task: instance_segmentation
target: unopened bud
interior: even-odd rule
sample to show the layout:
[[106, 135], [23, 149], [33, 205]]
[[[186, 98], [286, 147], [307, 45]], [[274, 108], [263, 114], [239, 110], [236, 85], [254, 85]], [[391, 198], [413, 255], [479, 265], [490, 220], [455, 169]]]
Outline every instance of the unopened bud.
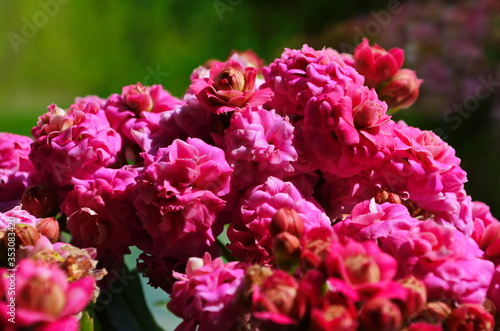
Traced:
[[236, 69], [232, 67], [227, 67], [221, 71], [217, 76], [214, 81], [213, 86], [218, 90], [234, 90], [238, 91], [243, 92], [245, 87], [245, 77], [243, 73]]
[[449, 316], [451, 312], [451, 308], [449, 304], [445, 302], [441, 301], [434, 301], [427, 303], [425, 309], [417, 316], [416, 320], [428, 322], [432, 324], [441, 324]]
[[37, 242], [40, 237], [39, 233], [35, 228], [30, 225], [22, 223], [17, 223], [15, 227], [14, 232], [16, 236], [16, 249], [20, 246], [34, 246]]
[[146, 87], [139, 83], [135, 85], [125, 86], [122, 91], [126, 105], [136, 114], [138, 115], [143, 111], [147, 112], [151, 111], [154, 105], [152, 98], [149, 93], [149, 87]]
[[66, 297], [64, 291], [59, 284], [49, 281], [43, 276], [34, 276], [20, 290], [20, 292], [16, 300], [17, 306], [33, 312], [42, 312], [54, 317], [58, 317], [66, 303]]
[[52, 188], [46, 186], [38, 185], [29, 187], [23, 194], [21, 199], [22, 209], [26, 210], [35, 217], [40, 218], [52, 216], [56, 215], [58, 208], [57, 202], [57, 198], [56, 194]]
[[295, 209], [285, 207], [278, 210], [274, 215], [271, 221], [269, 229], [271, 235], [274, 236], [282, 232], [288, 232], [296, 237], [300, 238], [304, 231], [304, 227], [303, 222], [299, 215]]
[[273, 251], [277, 265], [280, 269], [289, 270], [293, 266], [297, 264], [300, 256], [300, 241], [297, 237], [293, 235], [288, 232], [283, 232], [278, 234], [274, 238]]
[[57, 242], [60, 234], [58, 222], [52, 217], [47, 217], [42, 219], [37, 223], [36, 228], [40, 234], [45, 236], [46, 237], [53, 243]]
[[377, 191], [374, 197], [377, 204], [381, 204], [387, 202], [395, 204], [401, 204], [401, 199], [399, 195], [395, 193], [393, 193], [387, 190], [382, 188]]
[[468, 330], [472, 330], [493, 331], [495, 323], [492, 315], [486, 311], [482, 305], [476, 304], [463, 304], [452, 311], [445, 324], [447, 330], [451, 331]]
[[393, 331], [400, 330], [403, 320], [399, 307], [388, 299], [381, 297], [368, 300], [361, 309], [359, 316], [360, 325], [362, 330], [376, 330]]
[[425, 308], [427, 301], [427, 290], [424, 283], [420, 280], [411, 275], [397, 281], [408, 290], [408, 296], [405, 302], [401, 302], [400, 306], [402, 313], [405, 318], [411, 318], [415, 316], [419, 313]]

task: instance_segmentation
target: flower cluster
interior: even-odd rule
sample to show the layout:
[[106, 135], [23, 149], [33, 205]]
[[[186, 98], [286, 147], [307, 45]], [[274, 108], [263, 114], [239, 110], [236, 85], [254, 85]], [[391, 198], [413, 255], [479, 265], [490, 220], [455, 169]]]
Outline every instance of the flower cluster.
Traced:
[[[10, 217], [17, 218], [18, 291], [23, 327], [56, 323], [77, 323], [75, 315], [96, 295], [95, 281], [122, 267], [124, 257], [133, 245], [142, 251], [136, 264], [153, 285], [171, 294], [167, 308], [184, 320], [176, 330], [275, 330], [457, 330], [473, 326], [492, 331], [500, 297], [500, 225], [484, 203], [473, 201], [464, 188], [467, 178], [454, 149], [431, 131], [424, 131], [393, 120], [390, 114], [414, 104], [422, 81], [413, 70], [404, 68], [404, 51], [397, 48], [386, 50], [365, 40], [350, 55], [327, 48], [316, 50], [306, 45], [299, 49], [289, 49], [267, 66], [252, 52], [234, 52], [225, 61], [211, 60], [193, 71], [189, 88], [180, 100], [159, 86], [130, 85], [105, 100], [94, 96], [79, 98], [66, 110], [51, 104], [32, 130], [33, 139], [15, 136], [15, 144], [6, 144], [10, 136], [0, 137], [2, 184], [0, 224], [4, 238]], [[0, 290], [2, 323], [7, 320], [9, 293]], [[71, 244], [63, 244], [58, 225], [71, 236]], [[79, 288], [79, 305], [73, 303], [75, 288]]]

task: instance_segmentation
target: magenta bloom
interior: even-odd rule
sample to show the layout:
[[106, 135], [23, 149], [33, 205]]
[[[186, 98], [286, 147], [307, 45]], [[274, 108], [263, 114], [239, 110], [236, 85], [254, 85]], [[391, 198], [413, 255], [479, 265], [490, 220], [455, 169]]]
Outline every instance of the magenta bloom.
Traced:
[[321, 94], [310, 99], [305, 110], [303, 130], [307, 149], [317, 163], [320, 170], [331, 173], [340, 177], [348, 177], [358, 174], [363, 170], [384, 159], [387, 153], [386, 149], [392, 145], [392, 122], [386, 113], [387, 105], [378, 99], [375, 92], [360, 84], [353, 83], [344, 88], [338, 85]]
[[[1, 275], [0, 290], [0, 314], [2, 320], [9, 320], [10, 305], [15, 304], [15, 317], [16, 327], [42, 327], [47, 328], [65, 325], [70, 330], [78, 330], [78, 320], [76, 315], [85, 309], [92, 296], [95, 282], [92, 277], [85, 277], [73, 282], [68, 282], [66, 274], [56, 265], [40, 261], [33, 261], [29, 259], [23, 259], [17, 266], [14, 279], [9, 278], [12, 274], [4, 268], [0, 270]], [[15, 281], [15, 291], [9, 291], [11, 281]]]
[[367, 241], [360, 243], [346, 237], [332, 243], [327, 254], [325, 262], [326, 273], [330, 277], [329, 282], [332, 286], [340, 288], [344, 286], [343, 283], [357, 292], [360, 299], [364, 300], [377, 295], [382, 295], [389, 298], [404, 298], [405, 292], [400, 285], [394, 282], [398, 267], [398, 261], [388, 254], [383, 252], [374, 241]]
[[36, 224], [38, 223], [38, 218], [32, 215], [28, 212], [24, 210], [19, 206], [15, 206], [15, 207], [9, 210], [4, 212], [0, 212], [0, 229], [6, 229], [10, 226], [14, 226], [13, 222], [16, 224], [21, 223], [29, 225], [36, 228]]
[[276, 60], [268, 66], [263, 68], [263, 74], [266, 82], [261, 87], [270, 87], [276, 96], [268, 103], [280, 114], [291, 116], [297, 115], [303, 116], [307, 103], [311, 97], [318, 95], [323, 92], [323, 88], [329, 88], [336, 85], [343, 89], [349, 83], [363, 84], [363, 77], [356, 72], [351, 66], [345, 64], [339, 53], [332, 49], [328, 48], [317, 51], [305, 44], [300, 50], [285, 49], [280, 58]]
[[196, 138], [188, 138], [186, 142], [177, 139], [168, 148], [160, 148], [155, 156], [143, 153], [145, 165], [143, 173], [137, 178], [137, 189], [134, 204], [147, 236], [139, 241], [137, 245], [146, 252], [159, 257], [168, 257], [199, 256], [205, 250], [214, 243], [214, 237], [222, 231], [221, 225], [214, 223], [216, 217], [225, 205], [225, 201], [220, 198], [229, 192], [229, 181], [232, 170], [225, 160], [223, 151], [215, 147], [211, 146]]
[[418, 222], [408, 229], [399, 229], [390, 234], [382, 243], [382, 249], [397, 258], [400, 268], [399, 272], [401, 276], [412, 274], [423, 281], [428, 289], [429, 299], [439, 299], [446, 298], [453, 299], [460, 303], [482, 303], [486, 296], [486, 292], [490, 284], [494, 269], [494, 264], [482, 258], [483, 253], [472, 239], [464, 236], [464, 234], [453, 228], [445, 227], [431, 220]]
[[119, 134], [109, 126], [103, 112], [96, 103], [91, 102], [82, 110], [77, 107], [71, 107], [67, 112], [53, 104], [48, 107], [49, 111], [39, 117], [37, 124], [32, 130], [32, 134], [35, 140], [32, 145], [30, 157], [36, 167], [45, 170], [55, 181], [58, 186], [72, 185], [72, 178], [85, 179], [91, 178], [93, 173], [103, 167], [113, 166], [118, 160], [118, 154], [122, 147], [122, 140]]
[[443, 211], [447, 215], [437, 215], [441, 221], [453, 224], [464, 233], [470, 234], [472, 230], [472, 219], [466, 215], [467, 202], [463, 186], [466, 181], [466, 173], [460, 166], [460, 159], [455, 156], [455, 150], [431, 131], [423, 131], [417, 128], [407, 126], [404, 122], [400, 122], [394, 126], [395, 147], [380, 173], [381, 186], [387, 187], [391, 191], [407, 197], [421, 208], [435, 213]]
[[31, 138], [15, 134], [0, 132], [0, 212], [5, 211], [13, 207], [17, 204], [26, 188], [31, 185], [35, 184], [38, 180], [33, 164], [29, 158], [30, 146], [33, 141]]
[[316, 203], [312, 197], [304, 197], [292, 183], [283, 181], [274, 177], [269, 177], [264, 184], [248, 189], [235, 210], [232, 222], [228, 229], [228, 236], [231, 242], [228, 246], [236, 257], [242, 261], [253, 263], [269, 264], [274, 259], [271, 253], [273, 241], [269, 231], [269, 225], [273, 216], [279, 209], [287, 207], [295, 210], [302, 219], [305, 231], [315, 227], [330, 227], [330, 222], [328, 218]]
[[201, 331], [222, 330], [235, 330], [239, 323], [240, 310], [237, 304], [237, 291], [243, 280], [245, 272], [241, 265], [236, 262], [225, 263], [219, 258], [212, 260], [208, 253], [202, 258], [190, 258], [187, 264], [185, 274], [173, 273], [178, 280], [174, 285], [167, 308], [184, 320], [175, 330], [180, 331], [197, 330]]
[[190, 89], [202, 105], [214, 113], [219, 114], [237, 110], [249, 106], [261, 106], [272, 98], [273, 92], [268, 88], [258, 90], [256, 85], [257, 69], [250, 66], [244, 68], [240, 63], [234, 60], [230, 60], [227, 62], [215, 62], [212, 64], [208, 78], [195, 78], [190, 86]]
[[96, 247], [98, 254], [98, 259], [106, 258], [112, 261], [121, 260], [122, 256], [130, 252], [128, 247], [133, 245], [132, 235], [140, 230], [140, 224], [133, 207], [133, 195], [136, 183], [135, 178], [138, 174], [138, 169], [127, 166], [120, 169], [103, 168], [94, 173], [91, 179], [83, 180], [73, 179], [74, 187], [67, 195], [61, 207], [62, 211], [68, 216], [67, 227], [72, 235], [73, 242], [80, 247]]
[[269, 111], [262, 108], [249, 107], [232, 115], [229, 128], [225, 130], [222, 144], [226, 152], [228, 162], [235, 171], [233, 175], [233, 185], [239, 189], [246, 188], [264, 183], [268, 176], [283, 178], [292, 175], [294, 171], [293, 162], [297, 160], [297, 153], [292, 143], [294, 127], [289, 123], [288, 119], [276, 114], [274, 110]]
[[121, 94], [114, 94], [109, 97], [103, 108], [112, 128], [116, 130], [123, 137], [127, 156], [135, 161], [134, 153], [138, 153], [138, 148], [142, 151], [148, 151], [151, 143], [149, 136], [158, 130], [162, 113], [170, 111], [183, 102], [173, 96], [160, 85], [146, 86], [138, 83], [123, 87]]
[[370, 87], [376, 87], [394, 76], [401, 67], [404, 61], [404, 51], [399, 48], [393, 48], [387, 51], [383, 48], [375, 44], [375, 45], [371, 47], [367, 39], [364, 37], [362, 43], [357, 46], [353, 54], [354, 60], [354, 66], [359, 73], [364, 76], [366, 85]]
[[373, 198], [362, 202], [356, 205], [352, 210], [351, 214], [344, 220], [334, 225], [335, 233], [359, 240], [375, 240], [381, 238], [385, 238], [398, 229], [408, 229], [420, 222], [416, 219], [410, 216], [407, 208], [401, 204], [392, 204], [387, 202], [382, 204], [377, 204]]

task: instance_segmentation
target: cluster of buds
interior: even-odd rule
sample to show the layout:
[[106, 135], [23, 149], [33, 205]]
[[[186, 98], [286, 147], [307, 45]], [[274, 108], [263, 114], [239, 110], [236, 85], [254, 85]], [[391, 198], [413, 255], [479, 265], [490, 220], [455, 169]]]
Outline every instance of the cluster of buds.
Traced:
[[418, 99], [419, 90], [422, 80], [417, 78], [415, 71], [401, 68], [404, 61], [404, 53], [402, 49], [398, 48], [394, 48], [387, 50], [377, 45], [370, 46], [367, 39], [363, 39], [363, 42], [356, 47], [353, 56], [353, 63], [356, 70], [365, 77], [365, 85], [376, 89], [380, 99], [386, 102], [390, 110], [389, 113], [394, 113], [398, 110], [410, 107]]

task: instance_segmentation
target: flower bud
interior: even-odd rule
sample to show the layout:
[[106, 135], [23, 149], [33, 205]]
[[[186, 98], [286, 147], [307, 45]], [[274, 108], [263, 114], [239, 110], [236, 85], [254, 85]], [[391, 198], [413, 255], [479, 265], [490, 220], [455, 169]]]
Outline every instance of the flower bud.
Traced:
[[408, 296], [405, 302], [400, 303], [401, 312], [406, 319], [412, 318], [422, 311], [425, 307], [427, 302], [427, 291], [424, 283], [420, 280], [416, 278], [412, 275], [411, 275], [397, 281], [408, 290]]
[[37, 242], [40, 237], [40, 233], [33, 227], [30, 225], [22, 223], [17, 223], [15, 227], [14, 232], [16, 236], [16, 249], [20, 246], [34, 246]]
[[494, 330], [494, 326], [495, 324], [493, 316], [486, 311], [482, 305], [476, 304], [463, 304], [452, 311], [445, 324], [447, 330], [451, 331], [468, 330], [473, 330], [490, 331]]
[[395, 204], [402, 204], [400, 196], [396, 193], [391, 192], [386, 189], [380, 188], [376, 193], [374, 197], [377, 204], [381, 204], [387, 202]]
[[423, 80], [417, 78], [415, 73], [413, 70], [405, 69], [401, 69], [384, 85], [380, 88], [377, 92], [381, 100], [386, 102], [392, 114], [398, 110], [408, 108], [417, 100], [419, 93], [419, 88]]
[[36, 228], [40, 234], [45, 236], [53, 243], [57, 242], [59, 237], [60, 232], [59, 231], [59, 225], [57, 221], [52, 217], [47, 217], [42, 219], [37, 223]]
[[22, 209], [27, 211], [35, 217], [40, 218], [52, 216], [56, 215], [58, 209], [57, 198], [56, 194], [52, 188], [46, 186], [38, 185], [29, 187], [23, 194], [21, 199]]
[[415, 320], [428, 322], [432, 324], [440, 324], [449, 316], [451, 312], [451, 308], [448, 303], [441, 301], [433, 301], [427, 303], [424, 310], [422, 310]]
[[300, 256], [300, 242], [299, 238], [288, 232], [282, 232], [274, 236], [273, 251], [278, 268], [285, 270], [288, 270], [295, 265], [296, 265]]
[[353, 56], [356, 70], [362, 75], [365, 76], [365, 85], [372, 87], [376, 87], [393, 76], [401, 67], [404, 61], [404, 53], [402, 49], [398, 48], [393, 48], [388, 51], [376, 44], [374, 46], [370, 46], [368, 41], [365, 37], [360, 45], [358, 45], [355, 50]]
[[348, 256], [344, 261], [346, 272], [349, 278], [349, 281], [354, 284], [373, 283], [380, 281], [381, 277], [381, 272], [378, 265], [374, 259], [370, 256], [366, 255], [354, 255], [352, 256]]
[[395, 330], [400, 330], [403, 320], [399, 307], [388, 299], [381, 297], [377, 297], [371, 299], [364, 304], [359, 314], [360, 329], [365, 330], [381, 330], [388, 331]]
[[16, 303], [19, 308], [23, 308], [35, 312], [42, 312], [50, 315], [56, 317], [60, 314], [64, 307], [66, 302], [66, 295], [60, 285], [54, 282], [49, 281], [41, 275], [32, 277], [20, 290], [20, 294], [16, 296]]
[[245, 75], [239, 70], [235, 68], [231, 67], [226, 67], [218, 74], [214, 81], [213, 85], [215, 89], [220, 90], [228, 90], [226, 91], [234, 90], [238, 91], [243, 92], [245, 88]]
[[273, 237], [282, 232], [288, 232], [296, 237], [300, 238], [304, 230], [303, 222], [299, 215], [295, 209], [285, 207], [278, 210], [274, 215], [271, 221], [269, 228], [270, 233]]
[[[378, 102], [371, 100], [367, 100], [362, 103], [356, 106], [353, 110], [354, 122], [354, 126], [358, 129], [369, 128], [377, 126], [384, 123], [390, 118], [386, 116], [386, 110], [384, 105], [377, 100]], [[385, 116], [387, 120], [384, 120], [384, 116]]]
[[143, 111], [147, 112], [151, 111], [154, 105], [152, 98], [149, 93], [149, 87], [146, 87], [139, 83], [135, 85], [127, 86], [123, 88], [122, 94], [124, 95], [125, 104], [136, 114], [138, 115]]

